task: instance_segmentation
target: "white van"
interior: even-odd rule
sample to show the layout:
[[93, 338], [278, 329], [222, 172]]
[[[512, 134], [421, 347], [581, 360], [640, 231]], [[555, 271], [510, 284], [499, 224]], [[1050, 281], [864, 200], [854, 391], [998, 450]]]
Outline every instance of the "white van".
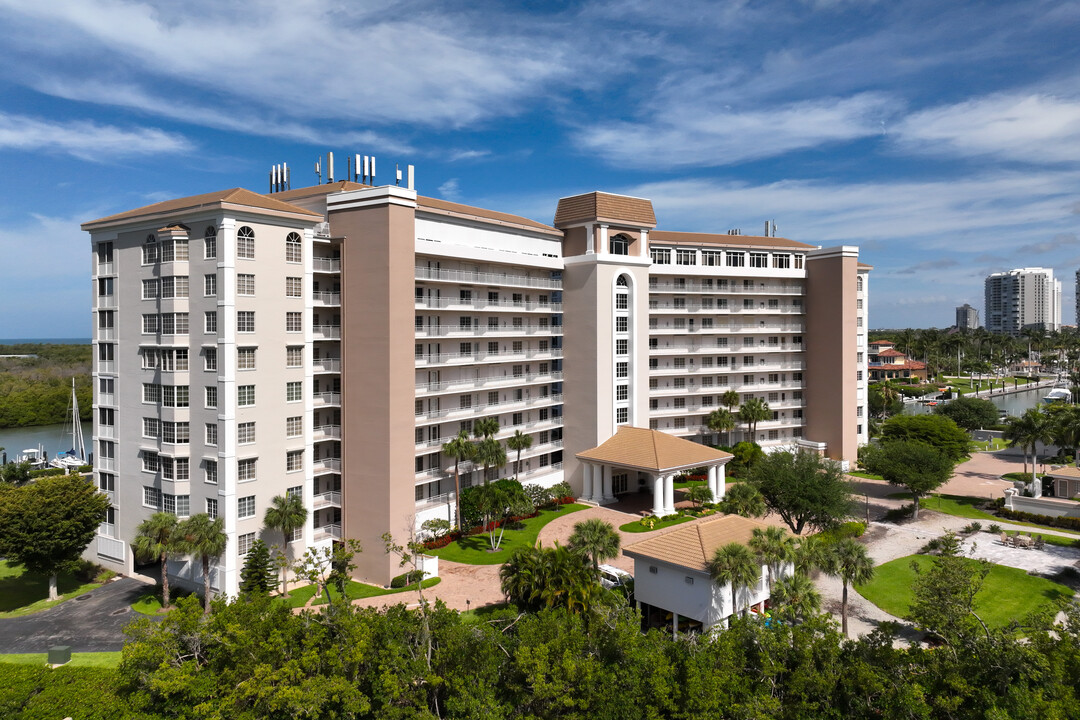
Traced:
[[616, 567], [605, 564], [599, 565], [600, 579], [601, 584], [604, 588], [609, 589], [627, 584], [634, 577], [629, 573]]

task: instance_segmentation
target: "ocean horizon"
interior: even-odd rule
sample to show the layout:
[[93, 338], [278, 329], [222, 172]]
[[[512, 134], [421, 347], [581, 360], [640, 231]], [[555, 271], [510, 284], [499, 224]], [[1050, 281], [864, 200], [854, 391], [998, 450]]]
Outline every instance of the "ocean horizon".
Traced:
[[42, 344], [91, 344], [92, 339], [88, 337], [83, 338], [0, 338], [0, 345]]

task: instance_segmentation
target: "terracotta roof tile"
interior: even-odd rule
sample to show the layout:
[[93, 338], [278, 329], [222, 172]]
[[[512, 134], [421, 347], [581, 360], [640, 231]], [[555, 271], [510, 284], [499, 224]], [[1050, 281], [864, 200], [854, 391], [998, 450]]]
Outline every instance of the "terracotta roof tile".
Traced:
[[747, 544], [752, 536], [755, 529], [770, 527], [764, 523], [735, 515], [723, 515], [677, 526], [658, 535], [630, 545], [623, 549], [623, 554], [633, 558], [652, 559], [702, 572], [708, 572], [708, 563], [718, 547], [733, 543]]
[[417, 198], [418, 209], [438, 212], [453, 216], [471, 219], [493, 220], [503, 224], [541, 231], [551, 234], [556, 234], [561, 237], [562, 233], [551, 226], [540, 223], [524, 217], [475, 207], [434, 198], [419, 196]]
[[274, 198], [282, 200], [290, 200], [331, 194], [336, 192], [340, 192], [367, 188], [371, 186], [345, 180], [332, 183], [299, 188], [267, 194], [266, 197]]
[[903, 353], [891, 348], [880, 351], [878, 354], [879, 357], [905, 357], [904, 353]]
[[701, 465], [726, 463], [733, 455], [655, 430], [625, 426], [621, 426], [613, 437], [595, 448], [577, 454], [578, 459], [599, 461], [625, 467], [657, 472], [695, 467]]
[[654, 230], [649, 235], [650, 243], [673, 244], [705, 244], [723, 247], [743, 248], [768, 247], [798, 249], [816, 249], [817, 246], [791, 240], [786, 238], [685, 232]]
[[1073, 478], [1080, 478], [1080, 468], [1072, 466], [1065, 466], [1048, 472], [1049, 475], [1054, 477]]
[[184, 211], [194, 211], [204, 208], [229, 204], [248, 206], [253, 208], [311, 216], [315, 219], [322, 216], [294, 205], [240, 188], [234, 188], [226, 190], [164, 201], [132, 210], [90, 221], [81, 226], [85, 230], [92, 226], [105, 225], [125, 220], [149, 216], [169, 214]]
[[592, 192], [586, 194], [559, 199], [554, 221], [555, 226], [592, 221], [619, 223], [648, 228], [656, 227], [656, 219], [651, 201], [646, 199], [600, 192]]

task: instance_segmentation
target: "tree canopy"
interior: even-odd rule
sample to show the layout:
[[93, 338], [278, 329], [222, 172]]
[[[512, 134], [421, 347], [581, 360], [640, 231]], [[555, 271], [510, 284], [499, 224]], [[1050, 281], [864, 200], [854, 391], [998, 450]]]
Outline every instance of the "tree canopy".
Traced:
[[807, 527], [819, 530], [834, 526], [850, 513], [852, 503], [850, 486], [837, 463], [813, 453], [798, 451], [778, 451], [764, 456], [751, 468], [748, 480], [761, 494], [769, 511], [778, 513], [794, 534], [799, 534]]
[[933, 409], [935, 413], [952, 419], [959, 427], [969, 431], [989, 427], [997, 424], [999, 416], [998, 408], [991, 401], [981, 398], [966, 396], [961, 396], [944, 404], [940, 404]]
[[914, 502], [913, 518], [917, 519], [921, 499], [941, 486], [950, 478], [955, 464], [944, 452], [926, 443], [912, 440], [893, 440], [874, 446], [869, 446], [863, 454], [861, 462], [872, 473], [881, 475], [887, 482], [905, 488], [912, 494]]
[[969, 455], [971, 441], [969, 435], [950, 418], [942, 415], [931, 414], [929, 415], [898, 415], [891, 418], [882, 425], [881, 437], [883, 441], [898, 440], [911, 440], [920, 441], [935, 447], [944, 453], [956, 463]]

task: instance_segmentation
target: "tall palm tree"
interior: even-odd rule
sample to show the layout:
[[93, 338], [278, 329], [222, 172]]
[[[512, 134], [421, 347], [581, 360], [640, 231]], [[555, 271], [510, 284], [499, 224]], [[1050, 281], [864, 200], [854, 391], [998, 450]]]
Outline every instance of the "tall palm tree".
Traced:
[[530, 448], [533, 443], [533, 439], [531, 435], [524, 433], [518, 428], [513, 435], [507, 439], [507, 447], [512, 450], [516, 451], [517, 455], [515, 462], [515, 477], [519, 477], [520, 473], [520, 458], [522, 451]]
[[768, 586], [771, 594], [775, 579], [779, 577], [783, 565], [793, 561], [795, 554], [796, 543], [792, 536], [779, 527], [770, 527], [766, 528], [755, 528], [749, 541], [748, 545], [762, 560], [768, 566]]
[[458, 528], [464, 528], [461, 516], [461, 495], [459, 465], [461, 460], [472, 460], [475, 456], [476, 446], [471, 442], [467, 431], [463, 429], [453, 438], [442, 446], [442, 454], [454, 459], [455, 501], [455, 521]]
[[1080, 406], [1071, 405], [1059, 408], [1052, 420], [1052, 427], [1053, 441], [1060, 449], [1069, 448], [1073, 450], [1073, 454], [1076, 459], [1077, 466], [1080, 466], [1080, 416]]
[[612, 559], [618, 556], [621, 543], [621, 537], [612, 525], [599, 518], [592, 518], [575, 524], [573, 532], [569, 538], [568, 545], [570, 549], [582, 552], [591, 559], [594, 570], [598, 571], [599, 561]]
[[822, 599], [813, 582], [806, 575], [796, 574], [778, 581], [771, 591], [770, 597], [773, 607], [779, 609], [779, 614], [791, 623], [798, 623], [820, 611]]
[[755, 442], [757, 426], [759, 422], [768, 420], [772, 418], [772, 413], [767, 402], [763, 398], [757, 397], [753, 397], [743, 403], [739, 410], [738, 415], [739, 419], [747, 425], [750, 435], [751, 442]]
[[499, 570], [501, 588], [506, 599], [522, 610], [536, 611], [546, 607], [565, 607], [572, 612], [586, 612], [597, 600], [601, 590], [596, 573], [582, 554], [557, 544], [552, 548], [524, 546], [515, 550]]
[[[1007, 422], [1007, 426], [1002, 438], [1008, 443], [1009, 447], [1021, 447], [1024, 454], [1024, 472], [1027, 473], [1027, 462], [1029, 448], [1035, 456], [1037, 442], [1049, 442], [1051, 430], [1045, 414], [1037, 407], [1028, 410], [1018, 417], [1010, 417]], [[1032, 470], [1034, 475], [1034, 467], [1037, 462], [1037, 457], [1033, 457]]]
[[476, 448], [474, 460], [484, 466], [484, 484], [488, 484], [488, 474], [491, 467], [501, 468], [506, 465], [507, 459], [505, 450], [502, 444], [493, 437], [484, 437], [475, 443]]
[[[270, 529], [279, 531], [283, 534], [282, 556], [286, 557], [294, 532], [305, 525], [308, 515], [308, 511], [304, 504], [301, 496], [297, 494], [283, 496], [279, 495], [272, 498], [264, 516], [264, 525]], [[282, 585], [284, 597], [288, 595], [287, 567], [282, 566]]]
[[737, 391], [733, 390], [726, 390], [720, 397], [720, 403], [730, 411], [733, 412], [735, 408], [739, 405], [740, 397]]
[[499, 432], [500, 428], [497, 418], [492, 417], [487, 417], [479, 420], [474, 423], [473, 430], [473, 434], [475, 438], [491, 438]]
[[157, 512], [140, 523], [136, 530], [136, 535], [132, 542], [132, 548], [137, 557], [146, 560], [160, 560], [161, 566], [163, 606], [167, 610], [170, 605], [170, 590], [167, 564], [169, 555], [174, 549], [176, 539], [177, 517], [171, 513]]
[[829, 574], [842, 580], [842, 632], [846, 637], [848, 633], [847, 615], [848, 601], [848, 585], [859, 585], [870, 581], [874, 575], [874, 565], [867, 552], [866, 547], [852, 538], [843, 538], [835, 543], [828, 554], [825, 571]]
[[175, 533], [177, 537], [177, 548], [182, 552], [199, 557], [201, 561], [204, 581], [204, 612], [208, 613], [210, 609], [210, 564], [224, 553], [229, 538], [224, 531], [224, 520], [221, 516], [212, 521], [206, 513], [192, 516], [178, 524]]
[[732, 601], [732, 616], [737, 612], [737, 591], [741, 588], [749, 588], [759, 580], [761, 572], [759, 560], [748, 547], [740, 543], [733, 542], [716, 549], [708, 564], [708, 572], [713, 581], [720, 586], [727, 584], [730, 588]]
[[730, 445], [730, 438], [729, 433], [737, 427], [737, 420], [730, 410], [723, 408], [718, 408], [710, 413], [706, 419], [706, 425], [712, 431], [718, 433], [724, 433], [728, 442], [723, 444]]

